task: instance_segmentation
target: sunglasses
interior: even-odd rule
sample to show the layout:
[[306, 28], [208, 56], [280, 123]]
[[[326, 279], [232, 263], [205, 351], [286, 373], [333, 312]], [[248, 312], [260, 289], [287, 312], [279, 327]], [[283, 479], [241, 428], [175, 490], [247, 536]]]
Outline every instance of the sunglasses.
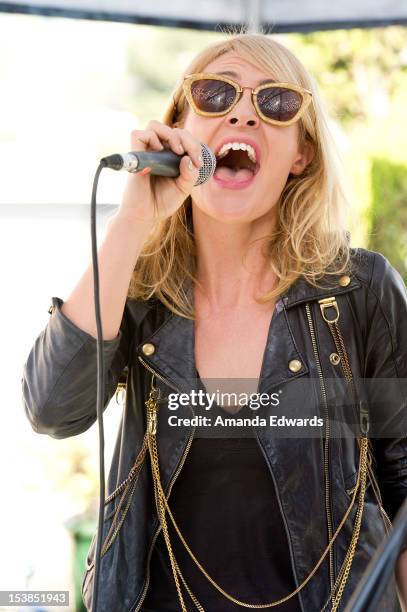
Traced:
[[219, 75], [206, 73], [198, 73], [185, 76], [183, 83], [183, 90], [190, 105], [196, 114], [209, 117], [222, 116], [230, 112], [242, 97], [244, 89], [251, 89], [252, 101], [258, 115], [264, 122], [275, 125], [287, 126], [299, 120], [312, 100], [312, 93], [308, 90], [293, 84], [270, 81], [253, 89], [241, 86], [237, 83], [225, 77]]

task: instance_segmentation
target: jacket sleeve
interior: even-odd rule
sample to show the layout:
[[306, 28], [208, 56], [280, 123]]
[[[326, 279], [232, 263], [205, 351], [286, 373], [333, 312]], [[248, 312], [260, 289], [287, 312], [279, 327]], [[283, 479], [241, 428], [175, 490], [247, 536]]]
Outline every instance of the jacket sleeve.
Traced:
[[[62, 439], [82, 433], [96, 421], [97, 371], [97, 340], [74, 324], [61, 312], [62, 299], [52, 297], [52, 313], [47, 325], [37, 338], [23, 367], [22, 388], [23, 402], [26, 414], [35, 432], [47, 434], [56, 439]], [[105, 374], [105, 386], [104, 409], [114, 394], [121, 373], [128, 362], [129, 348], [128, 318], [125, 309], [118, 336], [114, 339], [103, 342], [103, 351]]]
[[380, 393], [389, 426], [388, 432], [396, 432], [386, 436], [386, 427], [383, 436], [372, 439], [373, 452], [376, 463], [376, 470], [384, 508], [392, 521], [407, 495], [407, 447], [406, 428], [407, 398], [406, 393], [407, 371], [407, 292], [406, 287], [400, 275], [383, 255], [375, 253], [367, 300], [369, 328], [366, 346], [366, 379], [387, 379], [380, 388], [380, 381], [371, 381], [376, 389], [376, 394]]

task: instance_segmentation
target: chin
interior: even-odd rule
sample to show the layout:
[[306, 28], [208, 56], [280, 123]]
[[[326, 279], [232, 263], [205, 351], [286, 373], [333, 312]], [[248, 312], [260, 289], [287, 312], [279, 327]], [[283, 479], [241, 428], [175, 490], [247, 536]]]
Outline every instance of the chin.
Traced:
[[195, 205], [200, 212], [214, 220], [226, 223], [239, 222], [246, 223], [251, 221], [264, 214], [259, 212], [255, 214], [252, 206], [250, 206], [249, 202], [239, 198], [227, 198], [225, 197], [211, 204], [207, 202]]

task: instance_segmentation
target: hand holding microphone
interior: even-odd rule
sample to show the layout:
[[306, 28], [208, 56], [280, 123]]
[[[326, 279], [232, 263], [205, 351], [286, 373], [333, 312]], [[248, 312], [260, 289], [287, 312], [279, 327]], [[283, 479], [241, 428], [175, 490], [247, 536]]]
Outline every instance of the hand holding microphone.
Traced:
[[[116, 170], [125, 170], [130, 173], [141, 172], [148, 169], [151, 175], [165, 176], [174, 178], [180, 176], [180, 161], [183, 156], [167, 150], [161, 151], [151, 151], [131, 152], [124, 154], [114, 154], [101, 159], [108, 168]], [[216, 165], [216, 159], [210, 149], [204, 144], [202, 144], [201, 156], [203, 163], [199, 169], [199, 174], [195, 186], [203, 183], [211, 177]]]
[[[101, 160], [106, 166], [118, 170], [122, 169], [130, 172], [119, 213], [123, 214], [131, 220], [142, 222], [154, 223], [170, 216], [179, 208], [195, 186], [203, 183], [211, 177], [216, 167], [216, 158], [208, 147], [200, 143], [191, 133], [184, 129], [170, 127], [157, 121], [150, 121], [146, 130], [134, 130], [131, 134], [131, 152], [124, 155], [111, 155]], [[150, 179], [149, 174], [157, 175], [154, 184]], [[171, 148], [165, 150], [163, 142]]]

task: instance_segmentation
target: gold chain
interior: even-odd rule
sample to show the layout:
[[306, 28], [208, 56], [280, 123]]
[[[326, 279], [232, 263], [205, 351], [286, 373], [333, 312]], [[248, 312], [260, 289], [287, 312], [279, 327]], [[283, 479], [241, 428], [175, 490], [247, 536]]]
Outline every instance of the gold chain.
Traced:
[[138, 476], [141, 468], [144, 461], [147, 449], [147, 435], [145, 435], [143, 440], [142, 447], [127, 477], [110, 495], [105, 501], [105, 505], [114, 499], [118, 494], [122, 492], [133, 479]]
[[172, 550], [165, 514], [165, 505], [163, 502], [163, 492], [160, 479], [159, 468], [158, 451], [156, 441], [157, 415], [157, 390], [152, 384], [148, 400], [145, 402], [147, 409], [147, 423], [148, 445], [150, 453], [156, 503], [158, 515], [161, 524], [164, 537], [170, 559], [173, 574], [181, 607], [183, 612], [187, 612], [181, 590], [178, 578], [178, 574], [179, 568]]
[[[147, 432], [143, 441], [142, 447], [128, 476], [122, 484], [104, 501], [105, 505], [114, 499], [119, 493], [123, 492], [114, 515], [111, 526], [107, 534], [101, 550], [101, 558], [105, 555], [112, 545], [122, 526], [129, 509], [136, 487], [141, 469], [145, 458], [146, 452], [148, 448], [147, 443]], [[128, 498], [123, 513], [119, 519], [120, 512], [125, 501], [128, 491], [129, 493]], [[87, 569], [90, 569], [95, 565], [93, 560]]]
[[[333, 601], [332, 612], [336, 612], [339, 606], [340, 601], [348, 579], [353, 561], [360, 532], [364, 507], [364, 500], [366, 485], [366, 474], [367, 470], [363, 468], [361, 475], [359, 503], [355, 520], [355, 524], [348, 552], [349, 556], [345, 565], [344, 575], [340, 582], [338, 592]], [[366, 467], [367, 461], [368, 440], [367, 436], [361, 440], [361, 461]]]
[[[326, 602], [320, 612], [324, 612], [331, 599], [333, 600], [332, 612], [337, 609], [347, 581], [352, 563], [360, 530], [360, 525], [362, 517], [366, 484], [367, 444], [367, 438], [364, 438], [360, 447], [360, 452], [358, 478], [353, 493], [353, 500], [355, 500], [357, 491], [360, 487], [358, 509], [351, 541], [334, 585]], [[340, 596], [333, 597], [337, 590], [339, 586], [340, 592]], [[358, 526], [357, 522], [360, 514], [360, 521]]]
[[[180, 588], [178, 577], [179, 575], [191, 598], [200, 612], [204, 612], [204, 609], [190, 590], [180, 570], [171, 546], [165, 512], [167, 511], [178, 535], [185, 548], [195, 563], [211, 584], [226, 598], [240, 606], [255, 609], [274, 607], [287, 601], [300, 592], [313, 577], [327, 555], [349, 515], [355, 502], [357, 493], [360, 488], [360, 499], [363, 499], [366, 477], [362, 472], [366, 469], [365, 451], [366, 445], [362, 442], [360, 449], [360, 457], [357, 481], [350, 504], [330, 542], [315, 566], [301, 584], [290, 594], [278, 600], [265, 604], [251, 604], [236, 599], [221, 588], [206, 571], [194, 555], [181, 533], [169, 507], [166, 497], [161, 484], [159, 463], [156, 439], [156, 429], [158, 405], [154, 399], [156, 390], [152, 387], [149, 398], [146, 402], [148, 419], [147, 428], [149, 440], [148, 444], [151, 456], [151, 463], [158, 514], [170, 559], [182, 611], [186, 612], [184, 600]], [[341, 583], [342, 589], [334, 601], [338, 604], [349, 573], [345, 570], [345, 579]], [[352, 541], [357, 542], [360, 524], [357, 535]], [[352, 552], [350, 560], [349, 571], [354, 552]]]
[[[369, 439], [365, 434], [358, 440], [359, 446], [359, 463], [356, 483], [350, 504], [340, 522], [332, 538], [314, 567], [303, 581], [293, 592], [278, 600], [265, 604], [251, 604], [236, 599], [221, 588], [206, 571], [192, 552], [181, 533], [169, 507], [167, 499], [161, 484], [160, 471], [156, 436], [157, 426], [157, 390], [153, 385], [153, 376], [149, 398], [145, 403], [147, 408], [147, 434], [157, 510], [169, 556], [182, 612], [187, 612], [181, 590], [180, 579], [199, 612], [205, 612], [204, 608], [190, 589], [182, 574], [172, 549], [166, 517], [167, 511], [178, 536], [192, 559], [210, 583], [226, 598], [240, 606], [253, 609], [261, 609], [281, 605], [299, 593], [316, 573], [332, 546], [350, 514], [355, 503], [358, 491], [359, 497], [351, 540], [339, 573], [328, 599], [321, 610], [323, 612], [332, 598], [332, 612], [337, 612], [349, 577], [360, 534], [363, 514], [368, 469], [369, 447]], [[337, 324], [340, 312], [337, 308], [338, 316], [335, 321], [330, 322], [324, 317], [331, 332], [338, 351], [346, 380], [353, 386], [353, 376], [344, 342]]]

